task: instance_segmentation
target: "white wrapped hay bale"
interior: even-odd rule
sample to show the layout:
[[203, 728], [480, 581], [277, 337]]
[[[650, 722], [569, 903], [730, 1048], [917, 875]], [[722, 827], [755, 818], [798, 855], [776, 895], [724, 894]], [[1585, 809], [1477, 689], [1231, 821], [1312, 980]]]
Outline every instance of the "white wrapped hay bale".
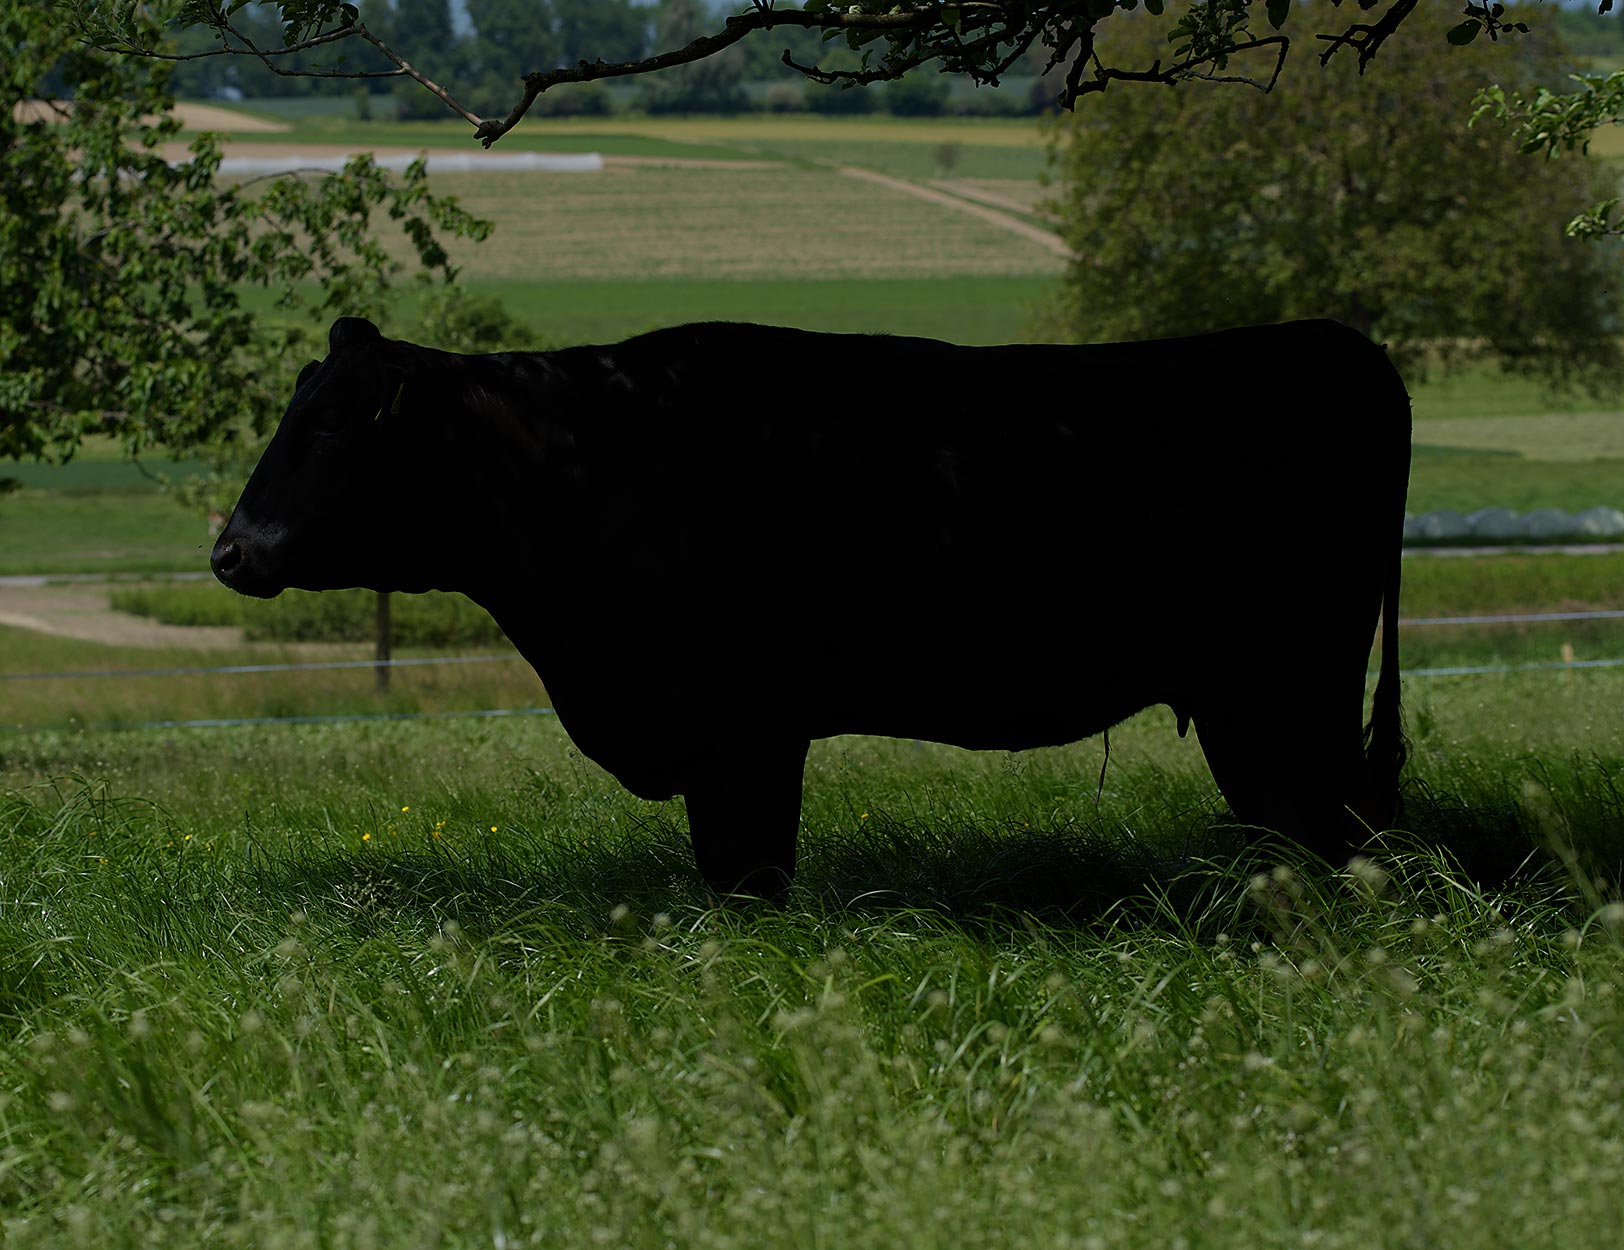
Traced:
[[1476, 510], [1466, 516], [1473, 537], [1487, 541], [1500, 542], [1522, 538], [1524, 534], [1520, 516], [1516, 511], [1502, 507], [1489, 507]]
[[1611, 539], [1624, 537], [1624, 512], [1612, 507], [1598, 506], [1583, 510], [1574, 516], [1575, 533], [1582, 537], [1593, 539]]
[[1573, 537], [1576, 532], [1575, 517], [1560, 509], [1542, 508], [1531, 511], [1523, 517], [1521, 523], [1524, 537], [1534, 541], [1545, 541]]
[[1426, 513], [1417, 520], [1416, 535], [1418, 540], [1426, 542], [1450, 541], [1471, 537], [1472, 529], [1465, 516], [1456, 511], [1446, 509]]

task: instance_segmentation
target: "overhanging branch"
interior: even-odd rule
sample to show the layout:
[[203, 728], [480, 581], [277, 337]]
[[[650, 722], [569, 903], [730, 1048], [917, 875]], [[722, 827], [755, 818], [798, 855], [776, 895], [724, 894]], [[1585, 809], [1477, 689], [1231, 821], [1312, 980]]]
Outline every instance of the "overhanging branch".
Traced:
[[[1058, 102], [1063, 109], [1115, 82], [1175, 83], [1190, 78], [1273, 89], [1283, 70], [1291, 42], [1283, 33], [1254, 39], [1246, 29], [1258, 0], [1197, 0], [1173, 32], [1186, 43], [1168, 63], [1158, 60], [1144, 70], [1102, 64], [1095, 50], [1095, 26], [1121, 8], [1138, 7], [1134, 0], [916, 0], [885, 7], [876, 0], [847, 5], [811, 0], [807, 9], [776, 9], [772, 0], [753, 0], [747, 12], [726, 18], [722, 29], [678, 47], [622, 62], [588, 61], [524, 75], [522, 95], [504, 118], [480, 118], [356, 19], [353, 6], [316, 3], [293, 44], [263, 49], [233, 24], [225, 5], [216, 3], [192, 21], [217, 33], [220, 46], [191, 54], [160, 51], [118, 18], [95, 18], [96, 0], [79, 0], [87, 40], [115, 51], [181, 62], [217, 55], [250, 56], [280, 76], [366, 79], [407, 77], [416, 82], [474, 127], [475, 137], [487, 148], [517, 126], [542, 94], [556, 86], [657, 73], [711, 58], [754, 34], [784, 27], [844, 35], [853, 49], [863, 49], [862, 66], [847, 70], [797, 62], [786, 49], [782, 62], [819, 84], [857, 85], [893, 81], [931, 61], [981, 84], [993, 85], [1038, 43], [1049, 52], [1045, 72], [1065, 67], [1066, 81]], [[1315, 36], [1326, 45], [1318, 58], [1323, 66], [1341, 48], [1356, 48], [1361, 70], [1416, 9], [1420, 0], [1392, 0], [1374, 21], [1352, 23], [1340, 32]], [[385, 70], [288, 68], [287, 57], [324, 49], [352, 37], [368, 44], [393, 67]], [[1466, 0], [1467, 25], [1479, 24], [1492, 37], [1522, 26], [1501, 21], [1492, 0]], [[1229, 56], [1267, 48], [1276, 54], [1271, 72], [1261, 76], [1225, 72]], [[1270, 21], [1278, 30], [1290, 0], [1262, 0]], [[1355, 0], [1361, 10], [1375, 9], [1383, 0]], [[316, 29], [322, 21], [336, 22], [332, 29]]]
[[1322, 67], [1327, 64], [1335, 53], [1345, 47], [1357, 49], [1360, 71], [1365, 68], [1384, 42], [1395, 33], [1402, 22], [1416, 7], [1419, 0], [1395, 0], [1375, 23], [1355, 23], [1337, 35], [1319, 35], [1315, 37], [1327, 44], [1319, 59]]
[[720, 34], [701, 36], [681, 48], [630, 61], [614, 63], [581, 61], [576, 67], [526, 74], [524, 96], [505, 119], [486, 119], [477, 125], [475, 136], [487, 148], [517, 125], [543, 92], [557, 85], [645, 74], [693, 63], [713, 56], [755, 32], [786, 26], [807, 29], [830, 29], [885, 34], [924, 29], [938, 20], [940, 5], [883, 14], [814, 12], [757, 8], [750, 13], [728, 17]]

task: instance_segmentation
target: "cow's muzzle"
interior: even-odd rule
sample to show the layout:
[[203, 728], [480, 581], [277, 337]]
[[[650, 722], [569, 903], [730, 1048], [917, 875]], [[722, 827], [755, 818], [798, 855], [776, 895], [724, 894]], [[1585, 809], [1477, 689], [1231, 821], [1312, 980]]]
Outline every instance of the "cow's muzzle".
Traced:
[[242, 594], [264, 598], [275, 597], [285, 586], [266, 575], [258, 560], [254, 560], [252, 546], [234, 537], [229, 529], [221, 534], [212, 551], [210, 561], [212, 571], [220, 582]]

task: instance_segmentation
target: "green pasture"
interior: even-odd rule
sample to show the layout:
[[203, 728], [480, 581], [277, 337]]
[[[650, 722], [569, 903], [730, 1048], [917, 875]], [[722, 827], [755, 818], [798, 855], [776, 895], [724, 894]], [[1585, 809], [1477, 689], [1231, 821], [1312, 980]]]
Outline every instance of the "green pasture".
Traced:
[[0, 1222], [8, 1246], [669, 1246], [1388, 1246], [1396, 1228], [1432, 1247], [1601, 1245], [1616, 1227], [1624, 1062], [1618, 879], [1618, 679], [1586, 673], [1555, 714], [1604, 718], [1603, 757], [1502, 739], [1510, 686], [1438, 685], [1418, 747], [1405, 834], [1377, 840], [1371, 859], [1337, 874], [1225, 828], [1198, 759], [1165, 718], [1116, 734], [1097, 809], [1098, 745], [1010, 757], [857, 739], [819, 744], [809, 762], [802, 875], [782, 911], [716, 909], [690, 868], [681, 804], [632, 801], [546, 721], [342, 725], [0, 737], [0, 1072]]
[[0, 574], [60, 573], [150, 573], [205, 568], [211, 543], [204, 520], [187, 512], [154, 486], [145, 488], [52, 490], [39, 485], [0, 497]]
[[1018, 342], [1030, 338], [1030, 325], [1037, 308], [1048, 297], [1049, 279], [1038, 277], [967, 277], [944, 280], [928, 278], [728, 282], [683, 280], [654, 283], [627, 280], [497, 284], [493, 282], [475, 284], [478, 291], [498, 295], [513, 314], [549, 342], [612, 342], [649, 329], [695, 321], [738, 320], [833, 332], [882, 332], [918, 335], [974, 344]]
[[[476, 295], [496, 298], [523, 327], [528, 343], [544, 346], [615, 342], [652, 329], [698, 321], [748, 321], [828, 332], [912, 334], [977, 345], [1027, 341], [1033, 337], [1033, 319], [1050, 292], [1050, 279], [1036, 276], [929, 278], [838, 278], [787, 280], [759, 276], [749, 280], [694, 278], [659, 279], [477, 280], [463, 283]], [[383, 321], [386, 332], [403, 337], [415, 322], [423, 301], [420, 287], [404, 287]], [[248, 302], [268, 316], [281, 315], [256, 291], [247, 295]], [[290, 381], [298, 366], [289, 362]]]

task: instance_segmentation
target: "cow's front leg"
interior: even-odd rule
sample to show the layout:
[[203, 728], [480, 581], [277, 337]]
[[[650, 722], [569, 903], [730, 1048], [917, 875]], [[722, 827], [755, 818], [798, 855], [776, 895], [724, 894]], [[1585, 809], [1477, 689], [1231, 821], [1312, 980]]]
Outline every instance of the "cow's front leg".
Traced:
[[710, 889], [723, 897], [742, 896], [782, 903], [794, 876], [804, 767], [809, 741], [788, 742], [767, 740], [734, 744], [724, 753], [697, 766], [685, 791], [691, 839], [700, 872]]

